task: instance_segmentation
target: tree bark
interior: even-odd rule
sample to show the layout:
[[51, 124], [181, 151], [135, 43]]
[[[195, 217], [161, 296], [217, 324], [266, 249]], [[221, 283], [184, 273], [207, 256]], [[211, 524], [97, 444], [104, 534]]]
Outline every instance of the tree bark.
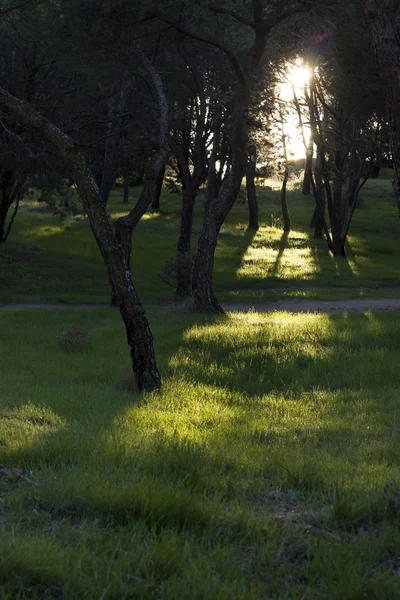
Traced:
[[395, 175], [393, 186], [400, 214], [400, 84], [400, 41], [396, 21], [396, 14], [400, 6], [400, 0], [363, 0], [363, 6], [366, 17], [379, 70], [385, 88], [387, 108], [389, 117], [390, 143]]
[[195, 203], [198, 187], [195, 182], [191, 181], [191, 183], [183, 189], [182, 208], [179, 239], [178, 240], [176, 269], [177, 275], [176, 296], [179, 298], [191, 297], [191, 241], [193, 222], [193, 216]]
[[123, 204], [128, 204], [129, 202], [129, 174], [128, 170], [125, 170], [123, 178]]
[[6, 234], [6, 221], [9, 210], [13, 202], [13, 198], [0, 189], [0, 244], [4, 243], [7, 237]]
[[[130, 267], [130, 263], [132, 244], [132, 234], [134, 229], [150, 205], [155, 196], [155, 191], [158, 185], [161, 174], [165, 168], [168, 151], [168, 105], [164, 91], [163, 83], [158, 72], [143, 53], [141, 56], [143, 62], [147, 69], [151, 85], [157, 98], [159, 113], [159, 150], [155, 158], [148, 168], [145, 177], [144, 188], [136, 204], [129, 214], [119, 219], [115, 223], [115, 230], [116, 238], [126, 264]], [[111, 300], [111, 304], [116, 304], [118, 300], [114, 294]]]
[[161, 387], [161, 379], [156, 364], [152, 335], [143, 307], [138, 297], [132, 281], [129, 266], [126, 262], [117, 241], [93, 176], [81, 154], [72, 140], [43, 116], [36, 112], [29, 104], [14, 97], [0, 87], [0, 106], [18, 116], [24, 126], [37, 133], [48, 142], [53, 145], [76, 184], [78, 192], [88, 216], [92, 230], [106, 266], [109, 281], [115, 295], [125, 326], [132, 361], [132, 365], [139, 390], [153, 391]]
[[[0, 181], [0, 244], [5, 243], [10, 233], [15, 218], [18, 211], [21, 192], [21, 184], [17, 179], [16, 171], [12, 169], [10, 170], [6, 170], [3, 174]], [[6, 226], [7, 217], [11, 207], [15, 201], [15, 206], [7, 227]]]
[[207, 313], [216, 314], [224, 312], [213, 292], [213, 284], [212, 280], [213, 276], [215, 250], [217, 245], [219, 228], [215, 219], [208, 210], [204, 222], [202, 233], [199, 238], [198, 249], [194, 264], [192, 285], [193, 289], [193, 298], [195, 306], [199, 311]]
[[206, 211], [202, 230], [199, 237], [198, 250], [193, 269], [193, 297], [195, 305], [199, 311], [213, 313], [224, 313], [222, 308], [215, 297], [212, 290], [212, 276], [214, 264], [214, 256], [220, 229], [235, 202], [240, 190], [241, 184], [246, 171], [248, 136], [248, 112], [250, 101], [251, 88], [247, 82], [241, 85], [237, 96], [233, 123], [232, 146], [232, 165], [222, 184], [217, 198], [213, 200]]
[[315, 182], [316, 204], [318, 206], [318, 210], [316, 208], [311, 226], [314, 227], [313, 239], [321, 239], [324, 233], [324, 228], [323, 219], [318, 217], [320, 213], [324, 219], [325, 211], [325, 188], [323, 180], [323, 176], [322, 172], [323, 170], [320, 151], [319, 153], [318, 151], [316, 164], [315, 169]]
[[248, 203], [249, 215], [248, 230], [253, 231], [257, 231], [259, 227], [258, 208], [257, 194], [255, 185], [256, 163], [256, 149], [254, 145], [249, 146], [249, 153], [246, 172], [246, 183]]
[[281, 205], [282, 213], [284, 224], [284, 231], [289, 232], [291, 228], [291, 224], [290, 217], [288, 209], [286, 193], [287, 184], [289, 176], [289, 170], [287, 164], [284, 171], [284, 175], [281, 188]]
[[309, 174], [312, 169], [313, 163], [313, 141], [311, 135], [307, 148], [306, 156], [306, 160], [303, 179], [302, 192], [303, 195], [310, 195], [311, 191], [311, 182]]
[[157, 176], [155, 189], [154, 190], [154, 194], [151, 203], [151, 210], [155, 212], [159, 212], [160, 208], [160, 199], [165, 173], [165, 164], [160, 170]]

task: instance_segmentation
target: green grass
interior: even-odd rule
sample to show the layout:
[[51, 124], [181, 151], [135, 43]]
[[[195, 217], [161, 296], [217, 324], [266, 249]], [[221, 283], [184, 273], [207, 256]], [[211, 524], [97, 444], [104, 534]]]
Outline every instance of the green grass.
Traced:
[[[255, 292], [268, 300], [288, 297], [331, 298], [331, 287], [334, 298], [346, 298], [364, 296], [400, 296], [400, 271], [398, 265], [398, 238], [400, 226], [389, 180], [369, 181], [362, 196], [364, 206], [356, 211], [349, 238], [347, 259], [335, 259], [329, 254], [324, 240], [314, 241], [308, 226], [313, 207], [312, 201], [293, 189], [288, 196], [293, 228], [288, 237], [282, 234], [278, 192], [260, 190], [260, 229], [255, 236], [246, 232], [247, 210], [245, 205], [236, 205], [222, 230], [217, 250], [215, 268], [215, 288], [222, 300], [228, 300], [233, 292], [236, 301], [248, 301]], [[0, 248], [0, 302], [20, 300], [24, 302], [107, 303], [110, 296], [103, 266], [86, 218], [61, 220], [35, 203], [25, 202], [22, 207], [9, 241]], [[158, 303], [173, 296], [173, 290], [158, 277], [167, 259], [175, 255], [179, 223], [180, 196], [163, 191], [161, 214], [146, 215], [134, 233], [132, 265], [134, 281], [142, 298], [148, 303]], [[114, 219], [125, 213], [118, 190], [114, 190], [108, 210]], [[193, 242], [195, 251], [202, 218], [202, 208], [200, 199], [196, 208]], [[132, 203], [140, 191], [136, 188], [132, 190]]]
[[[315, 598], [322, 599], [399, 598], [400, 436], [399, 403], [400, 313], [366, 313], [357, 315], [236, 314], [213, 318], [171, 309], [161, 303], [174, 292], [158, 278], [165, 260], [174, 254], [179, 218], [179, 198], [164, 193], [162, 214], [147, 216], [134, 234], [133, 278], [147, 305], [163, 382], [161, 394], [138, 395], [135, 391], [123, 325], [117, 311], [109, 308], [0, 311], [0, 599], [190, 599]], [[261, 194], [261, 230], [253, 239], [246, 231], [246, 208], [237, 205], [223, 229], [217, 254], [215, 284], [221, 298], [234, 301], [273, 300], [283, 297], [328, 298], [398, 295], [398, 219], [387, 181], [370, 182], [354, 221], [347, 260], [332, 260], [323, 241], [312, 241], [307, 225], [312, 205], [294, 190], [289, 197], [294, 229], [286, 241], [280, 233], [278, 196], [274, 191]], [[0, 301], [106, 303], [109, 295], [104, 269], [85, 219], [61, 223], [58, 218], [25, 202], [11, 239], [0, 250]], [[76, 325], [91, 333], [81, 352], [64, 352], [59, 335]], [[114, 217], [122, 211], [116, 191], [109, 208]], [[201, 210], [197, 208], [195, 233], [201, 225]]]
[[[32, 311], [16, 309], [0, 315], [1, 366], [0, 461], [1, 526], [0, 557], [1, 598], [341, 598], [397, 598], [400, 592], [398, 552], [400, 537], [397, 525], [400, 512], [398, 377], [400, 326], [397, 313], [332, 316], [248, 313], [213, 319], [163, 309], [150, 314], [164, 386], [161, 395], [136, 396], [132, 385], [124, 333], [118, 314], [113, 309]], [[91, 346], [87, 352], [64, 354], [56, 336], [74, 322], [91, 330]]]

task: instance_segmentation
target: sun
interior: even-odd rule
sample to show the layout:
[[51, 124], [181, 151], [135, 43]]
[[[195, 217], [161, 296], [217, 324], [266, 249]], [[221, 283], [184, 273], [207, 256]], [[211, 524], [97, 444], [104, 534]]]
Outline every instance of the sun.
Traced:
[[308, 67], [306, 67], [301, 59], [298, 59], [295, 63], [288, 68], [286, 76], [290, 83], [294, 85], [295, 88], [300, 89], [304, 89], [304, 84], [308, 83], [310, 79], [310, 71]]
[[[304, 158], [305, 152], [302, 136], [302, 133], [299, 126], [297, 114], [295, 110], [291, 105], [293, 98], [293, 87], [297, 96], [300, 97], [304, 94], [304, 86], [310, 81], [310, 71], [300, 58], [292, 63], [288, 63], [278, 86], [278, 91], [279, 99], [288, 104], [288, 113], [286, 117], [284, 128], [288, 141], [288, 149], [290, 157], [294, 159]], [[310, 132], [308, 127], [304, 125], [303, 130], [306, 143], [308, 143]]]
[[304, 85], [310, 81], [310, 70], [304, 63], [302, 59], [298, 59], [293, 63], [288, 63], [284, 72], [281, 77], [279, 85], [279, 96], [282, 101], [291, 101], [293, 98], [293, 91], [292, 87], [294, 87], [297, 94], [300, 95], [304, 89]]

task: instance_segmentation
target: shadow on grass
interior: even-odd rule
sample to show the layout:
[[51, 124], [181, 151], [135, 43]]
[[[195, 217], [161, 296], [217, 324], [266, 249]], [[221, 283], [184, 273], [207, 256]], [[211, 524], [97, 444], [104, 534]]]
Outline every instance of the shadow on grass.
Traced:
[[284, 231], [281, 238], [279, 242], [278, 251], [278, 252], [273, 268], [271, 272], [271, 277], [276, 277], [278, 273], [283, 255], [285, 250], [288, 246], [288, 244], [289, 232], [285, 231]]
[[[243, 597], [249, 597], [249, 581], [274, 598], [278, 589], [265, 582], [265, 564], [272, 573], [286, 564], [289, 573], [319, 556], [323, 542], [320, 524], [332, 516], [349, 527], [369, 518], [384, 519], [387, 515], [384, 503], [380, 514], [354, 494], [365, 489], [379, 491], [386, 476], [397, 472], [399, 432], [392, 414], [397, 405], [396, 383], [400, 350], [400, 326], [382, 314], [327, 316], [252, 315], [221, 318], [206, 318], [183, 314], [173, 321], [165, 316], [154, 327], [157, 346], [163, 354], [163, 371], [170, 362], [163, 393], [140, 397], [112, 392], [107, 381], [119, 359], [112, 344], [93, 361], [94, 375], [74, 357], [64, 357], [63, 369], [50, 359], [54, 349], [48, 351], [49, 373], [51, 391], [42, 396], [42, 412], [33, 404], [18, 411], [5, 397], [3, 404], [1, 463], [8, 468], [30, 471], [38, 487], [12, 482], [1, 508], [17, 520], [12, 535], [24, 534], [28, 540], [39, 534], [57, 544], [59, 538], [72, 555], [82, 550], [77, 565], [86, 574], [97, 568], [100, 593], [110, 584], [101, 574], [121, 566], [121, 576], [115, 576], [113, 586], [144, 582], [160, 586], [178, 576], [179, 584], [193, 580], [197, 568], [204, 575], [224, 571], [227, 580], [244, 581]], [[29, 553], [13, 567], [12, 576], [23, 571], [28, 580], [31, 572], [27, 566], [32, 557]], [[347, 545], [330, 533], [326, 547], [342, 554]], [[36, 581], [44, 583], [53, 569], [35, 568]], [[307, 552], [317, 520], [318, 553]], [[28, 325], [29, 334], [41, 344], [45, 340], [38, 320], [36, 332]], [[115, 323], [112, 319], [100, 338], [110, 340]], [[133, 560], [139, 553], [147, 559], [142, 572]], [[75, 570], [59, 580], [78, 582]], [[57, 321], [51, 314], [44, 325], [49, 331]], [[305, 550], [297, 536], [307, 527]], [[23, 355], [18, 365], [21, 373], [29, 367]], [[14, 330], [10, 327], [8, 339], [1, 340], [10, 344]], [[118, 588], [112, 588], [115, 597], [124, 597]], [[77, 372], [68, 378], [67, 374], [74, 365]]]

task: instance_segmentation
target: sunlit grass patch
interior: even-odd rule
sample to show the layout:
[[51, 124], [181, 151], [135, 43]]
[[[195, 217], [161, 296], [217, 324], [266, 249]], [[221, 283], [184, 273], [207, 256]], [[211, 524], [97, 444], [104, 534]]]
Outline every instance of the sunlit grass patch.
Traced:
[[273, 228], [264, 228], [258, 231], [243, 257], [237, 272], [239, 278], [248, 277], [262, 279], [276, 279], [283, 280], [296, 278], [300, 281], [310, 279], [315, 276], [316, 268], [312, 250], [309, 245], [309, 239], [305, 233], [296, 231], [291, 232], [287, 235], [283, 235], [280, 229]]

